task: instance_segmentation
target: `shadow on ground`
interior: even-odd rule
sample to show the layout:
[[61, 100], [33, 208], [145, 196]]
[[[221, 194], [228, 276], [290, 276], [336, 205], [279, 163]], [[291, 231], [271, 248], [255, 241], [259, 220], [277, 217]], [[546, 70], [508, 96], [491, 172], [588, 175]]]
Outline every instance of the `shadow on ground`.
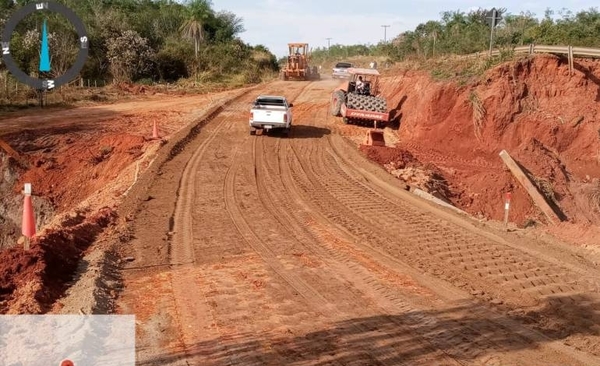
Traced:
[[307, 138], [321, 138], [332, 133], [329, 129], [320, 127], [304, 125], [293, 125], [290, 135], [290, 138], [298, 139]]
[[[329, 129], [314, 126], [302, 125], [293, 125], [289, 133], [288, 138], [299, 139], [304, 139], [321, 138], [332, 133]], [[268, 132], [268, 133], [264, 130], [258, 132], [259, 135], [264, 136], [269, 136], [281, 138], [285, 137], [284, 133], [282, 129], [275, 129]]]
[[587, 67], [582, 65], [578, 62], [574, 62], [573, 65], [574, 69], [581, 72], [590, 80], [598, 86], [598, 88], [597, 95], [595, 100], [596, 102], [600, 102], [600, 78], [594, 74], [594, 71]]
[[[458, 361], [469, 363], [476, 360], [504, 364], [495, 354], [505, 354], [509, 356], [511, 352], [528, 349], [534, 351], [543, 343], [573, 337], [581, 339], [587, 336], [597, 336], [594, 324], [598, 321], [595, 310], [599, 305], [589, 302], [583, 295], [575, 302], [571, 298], [551, 298], [536, 311], [514, 316], [499, 315], [491, 316], [479, 306], [456, 307], [440, 311], [411, 311], [396, 315], [384, 315], [353, 319], [335, 323], [329, 328], [314, 332], [298, 334], [298, 324], [289, 324], [287, 332], [255, 334], [237, 334], [191, 345], [185, 354], [181, 352], [161, 355], [138, 364], [142, 365], [162, 365], [181, 360], [213, 364], [244, 365], [256, 364], [315, 365], [374, 365], [447, 364], [447, 355]], [[540, 335], [534, 340], [525, 337], [526, 331], [521, 327], [507, 329], [516, 323], [524, 324], [542, 331], [546, 336]], [[590, 338], [579, 343], [588, 345], [584, 351], [600, 354], [597, 339]], [[541, 358], [526, 361], [542, 365], [545, 359]], [[574, 322], [573, 316], [587, 321]]]

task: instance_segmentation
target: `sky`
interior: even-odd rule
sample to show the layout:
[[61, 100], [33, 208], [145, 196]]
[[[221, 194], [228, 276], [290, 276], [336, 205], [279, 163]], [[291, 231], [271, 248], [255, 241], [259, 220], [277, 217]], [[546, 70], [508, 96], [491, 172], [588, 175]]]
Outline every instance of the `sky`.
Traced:
[[[546, 8], [550, 8], [556, 12], [563, 8], [576, 12], [598, 6], [598, 0], [577, 0], [517, 1], [513, 0], [497, 1], [482, 0], [478, 1], [431, 0], [410, 1], [400, 0], [261, 0], [213, 0], [213, 9], [218, 10], [229, 10], [242, 18], [246, 31], [239, 35], [246, 42], [252, 45], [262, 44], [275, 54], [278, 58], [287, 55], [287, 43], [298, 42], [309, 43], [310, 48], [327, 47], [329, 38], [331, 44], [376, 44], [384, 39], [384, 34], [388, 40], [404, 31], [413, 30], [418, 24], [431, 20], [439, 20], [443, 11], [461, 10], [467, 12], [473, 9], [482, 8], [489, 9], [493, 7], [506, 8], [508, 13], [517, 14], [526, 11], [532, 12], [539, 18], [543, 17]], [[385, 29], [382, 25], [390, 25]]]

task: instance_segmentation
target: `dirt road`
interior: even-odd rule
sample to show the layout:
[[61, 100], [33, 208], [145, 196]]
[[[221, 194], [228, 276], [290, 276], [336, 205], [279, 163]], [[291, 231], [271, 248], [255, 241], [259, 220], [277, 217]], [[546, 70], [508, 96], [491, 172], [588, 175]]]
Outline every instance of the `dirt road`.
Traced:
[[[598, 297], [600, 274], [596, 265], [567, 248], [524, 240], [514, 235], [490, 232], [463, 218], [425, 203], [400, 188], [399, 182], [360, 155], [359, 151], [339, 134], [338, 121], [328, 115], [328, 97], [336, 82], [324, 80], [317, 82], [277, 82], [263, 86], [230, 105], [207, 124], [182, 152], [163, 166], [133, 224], [134, 238], [125, 253], [136, 259], [124, 269], [125, 290], [119, 302], [119, 313], [135, 313], [138, 321], [138, 361], [139, 365], [506, 365], [600, 365]], [[259, 94], [284, 94], [294, 101], [294, 127], [290, 138], [248, 135], [247, 118], [250, 102]]]

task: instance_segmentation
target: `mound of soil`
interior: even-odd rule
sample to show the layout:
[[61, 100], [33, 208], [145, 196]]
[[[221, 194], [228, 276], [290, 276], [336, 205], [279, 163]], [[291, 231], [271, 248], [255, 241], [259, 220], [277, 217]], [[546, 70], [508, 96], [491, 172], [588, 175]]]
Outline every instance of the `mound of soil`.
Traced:
[[504, 149], [529, 172], [530, 176], [550, 203], [555, 203], [570, 222], [600, 225], [600, 214], [584, 208], [580, 184], [587, 184], [600, 177], [600, 118], [600, 61], [588, 60], [575, 60], [575, 72], [570, 76], [567, 61], [560, 57], [543, 55], [506, 63], [491, 70], [476, 85], [460, 86], [451, 81], [437, 82], [423, 71], [403, 71], [396, 75], [382, 79], [382, 92], [387, 97], [389, 107], [398, 109], [401, 124], [398, 133], [398, 147], [409, 152], [418, 160], [432, 164], [440, 171], [453, 193], [449, 198], [455, 205], [472, 214], [498, 220], [502, 220], [505, 192], [512, 192], [511, 220], [523, 226], [532, 220], [544, 221], [543, 216], [522, 187], [505, 167], [498, 154]]
[[408, 151], [398, 148], [394, 148], [375, 146], [362, 145], [358, 148], [369, 159], [376, 162], [381, 165], [391, 174], [402, 180], [408, 184], [426, 191], [439, 198], [449, 201], [456, 195], [451, 190], [443, 175], [442, 171], [432, 164], [424, 164], [417, 159]]
[[85, 251], [93, 242], [98, 234], [116, 220], [116, 213], [109, 208], [105, 208], [75, 225], [57, 230], [49, 230], [42, 236], [36, 237], [31, 241], [31, 250], [25, 251], [20, 247], [0, 251], [0, 313], [17, 314], [39, 314], [44, 312], [61, 296], [77, 270], [78, 263]]
[[134, 95], [147, 94], [151, 95], [155, 94], [151, 87], [129, 83], [122, 82], [115, 85], [116, 89], [123, 92]]
[[[35, 194], [43, 197], [51, 202], [60, 211], [66, 211], [117, 177], [120, 172], [142, 154], [145, 143], [145, 137], [114, 132], [107, 132], [100, 137], [75, 129], [59, 134], [50, 134], [43, 130], [22, 131], [18, 134], [7, 136], [18, 150], [27, 154], [33, 168], [21, 173], [18, 182], [13, 188], [13, 193], [18, 193], [25, 182], [32, 183]], [[61, 184], [66, 176], [70, 178], [69, 184]], [[70, 176], [70, 172], [79, 171], [76, 175]]]

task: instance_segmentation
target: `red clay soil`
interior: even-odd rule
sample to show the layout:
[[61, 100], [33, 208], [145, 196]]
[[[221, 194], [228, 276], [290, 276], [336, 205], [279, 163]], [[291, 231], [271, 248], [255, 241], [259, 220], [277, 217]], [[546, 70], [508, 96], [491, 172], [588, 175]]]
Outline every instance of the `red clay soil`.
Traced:
[[396, 148], [388, 148], [373, 146], [361, 145], [360, 149], [369, 159], [382, 165], [394, 163], [397, 170], [408, 166], [420, 166], [420, 165], [414, 156], [408, 151]]
[[[7, 136], [20, 151], [28, 153], [28, 158], [33, 164], [33, 169], [24, 172], [19, 178], [19, 182], [14, 188], [14, 193], [19, 193], [25, 181], [32, 183], [36, 194], [42, 196], [47, 199], [61, 211], [69, 209], [117, 177], [120, 172], [142, 154], [142, 150], [147, 139], [143, 136], [112, 132], [98, 135], [80, 132], [75, 129], [71, 131], [65, 131], [61, 134], [51, 134], [43, 130], [33, 130]], [[63, 180], [66, 176], [70, 177], [68, 183]]]
[[25, 251], [18, 247], [0, 251], [0, 313], [15, 314], [37, 314], [45, 312], [64, 292], [68, 283], [77, 269], [78, 263], [88, 247], [92, 244], [99, 233], [116, 220], [116, 215], [113, 210], [105, 208], [87, 218], [82, 222], [70, 227], [63, 228], [59, 230], [50, 229], [43, 236], [33, 237], [30, 251]]
[[457, 194], [451, 191], [448, 183], [443, 176], [443, 172], [433, 164], [421, 162], [417, 159], [408, 151], [398, 148], [390, 148], [386, 147], [361, 145], [359, 149], [367, 158], [384, 166], [387, 171], [398, 178], [413, 186], [424, 190], [432, 194], [437, 197], [448, 200], [449, 198], [453, 197]]
[[525, 225], [529, 220], [544, 221], [543, 215], [534, 205], [526, 192], [505, 167], [498, 155], [504, 148], [529, 172], [549, 201], [556, 202], [569, 221], [580, 224], [600, 224], [599, 186], [597, 181], [600, 177], [600, 97], [600, 61], [586, 60], [575, 60], [575, 74], [569, 75], [567, 61], [554, 56], [538, 56], [532, 58], [503, 64], [491, 70], [475, 85], [460, 87], [452, 82], [435, 82], [423, 71], [403, 71], [398, 75], [382, 79], [382, 91], [392, 108], [400, 107], [401, 125], [398, 131], [398, 148], [410, 152], [416, 159], [433, 164], [439, 168], [452, 193], [449, 199], [457, 206], [471, 214], [497, 220], [502, 220], [505, 192], [512, 192], [511, 219], [519, 225]]
[[[144, 98], [119, 104], [56, 111], [52, 113], [16, 112], [9, 117], [3, 116], [0, 135], [29, 165], [28, 169], [19, 166], [0, 151], [0, 186], [2, 193], [0, 204], [0, 222], [11, 223], [10, 227], [0, 227], [0, 313], [22, 314], [46, 312], [57, 298], [61, 296], [77, 271], [79, 261], [99, 234], [116, 219], [114, 211], [135, 177], [135, 161], [139, 162], [140, 174], [149, 165], [157, 148], [169, 139], [171, 135], [195, 119], [208, 104], [227, 97], [227, 92], [222, 94]], [[22, 189], [25, 182], [32, 183], [38, 235], [33, 239], [30, 251], [24, 252], [21, 245], [15, 246], [20, 233], [20, 217], [22, 210]], [[158, 122], [160, 140], [151, 139], [153, 122]], [[147, 93], [143, 89], [129, 90], [126, 85], [119, 87], [134, 93]]]

